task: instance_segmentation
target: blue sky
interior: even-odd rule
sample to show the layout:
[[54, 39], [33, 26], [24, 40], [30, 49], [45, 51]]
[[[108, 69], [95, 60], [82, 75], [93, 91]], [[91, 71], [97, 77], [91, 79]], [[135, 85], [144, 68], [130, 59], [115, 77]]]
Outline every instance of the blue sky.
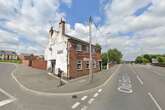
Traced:
[[100, 7], [100, 0], [73, 0], [72, 3], [71, 7], [69, 7], [65, 4], [63, 2], [60, 6], [60, 10], [66, 12], [66, 19], [73, 27], [74, 25], [74, 24], [78, 22], [82, 23], [86, 23], [89, 17], [90, 16], [95, 17], [99, 17], [100, 19], [100, 21], [96, 23], [103, 24], [105, 16], [102, 9], [101, 8], [103, 7]]
[[164, 15], [165, 7], [165, 0], [123, 0], [121, 3], [121, 0], [6, 0], [0, 0], [0, 49], [12, 49], [16, 50], [21, 53], [30, 53], [43, 54], [48, 42], [48, 31], [51, 25], [56, 28], [54, 29], [58, 29], [58, 24], [61, 18], [65, 19], [67, 23], [67, 33], [76, 37], [84, 40], [88, 40], [88, 25], [87, 23], [89, 16], [92, 16], [94, 21], [98, 26], [98, 30], [93, 24], [92, 32], [93, 38], [93, 43], [97, 42], [101, 44], [103, 52], [110, 48], [116, 48], [120, 50], [124, 55], [124, 59], [130, 60], [134, 59], [138, 55], [146, 53], [165, 53], [165, 40], [164, 36], [165, 32], [165, 13]]
[[152, 5], [152, 2], [149, 2], [148, 4], [143, 7], [140, 8], [134, 12], [135, 17], [136, 16], [139, 16], [143, 14], [143, 13], [149, 9], [149, 7], [153, 6]]

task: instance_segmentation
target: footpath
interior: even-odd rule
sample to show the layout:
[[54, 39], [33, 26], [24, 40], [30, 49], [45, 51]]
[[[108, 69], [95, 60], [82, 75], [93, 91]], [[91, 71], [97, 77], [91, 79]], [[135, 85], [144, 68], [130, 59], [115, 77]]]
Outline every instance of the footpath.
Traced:
[[114, 72], [119, 66], [120, 65], [116, 65], [112, 67], [113, 68], [107, 70], [103, 70], [97, 73], [94, 73], [93, 80], [92, 82], [87, 81], [89, 80], [88, 74], [87, 76], [83, 76], [79, 78], [70, 80], [68, 81], [63, 80], [63, 85], [61, 86], [59, 86], [59, 78], [49, 75], [47, 71], [35, 69], [33, 68], [18, 64], [16, 67], [15, 71], [12, 73], [12, 77], [16, 80], [19, 85], [25, 89], [25, 88], [29, 90], [45, 93], [51, 93], [49, 94], [58, 93], [67, 93], [78, 92], [86, 90], [93, 88], [95, 88], [101, 85], [111, 77], [111, 76]]

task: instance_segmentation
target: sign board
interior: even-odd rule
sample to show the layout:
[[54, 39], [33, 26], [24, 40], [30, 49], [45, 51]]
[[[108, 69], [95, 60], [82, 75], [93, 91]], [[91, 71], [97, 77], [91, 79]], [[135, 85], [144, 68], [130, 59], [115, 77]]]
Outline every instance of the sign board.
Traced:
[[58, 49], [57, 54], [63, 54], [63, 50], [59, 50]]

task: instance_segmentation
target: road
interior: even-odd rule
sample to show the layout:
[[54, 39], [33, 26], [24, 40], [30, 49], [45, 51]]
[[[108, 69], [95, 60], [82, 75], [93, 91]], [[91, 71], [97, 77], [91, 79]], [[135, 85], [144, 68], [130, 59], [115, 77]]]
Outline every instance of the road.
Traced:
[[77, 98], [72, 98], [72, 95], [58, 96], [48, 96], [36, 95], [22, 89], [15, 81], [11, 76], [11, 72], [15, 69], [14, 65], [6, 64], [0, 64], [0, 110], [165, 110], [165, 69], [163, 68], [150, 66], [150, 65], [146, 66], [142, 65], [132, 65], [124, 64], [120, 66], [118, 70], [114, 73], [112, 75], [105, 85], [97, 89], [97, 90], [85, 92], [80, 94], [77, 94]]

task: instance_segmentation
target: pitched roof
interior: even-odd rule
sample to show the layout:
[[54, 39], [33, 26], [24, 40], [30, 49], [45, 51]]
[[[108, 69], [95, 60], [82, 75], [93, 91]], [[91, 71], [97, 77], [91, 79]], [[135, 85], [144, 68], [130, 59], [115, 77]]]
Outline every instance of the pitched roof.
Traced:
[[0, 50], [0, 55], [5, 54], [12, 55], [16, 55], [16, 52], [7, 50]]
[[[70, 39], [83, 43], [87, 44], [88, 46], [89, 44], [89, 42], [79, 39], [75, 37], [71, 36], [67, 34], [64, 35]], [[93, 44], [92, 44], [92, 46], [97, 46]]]

